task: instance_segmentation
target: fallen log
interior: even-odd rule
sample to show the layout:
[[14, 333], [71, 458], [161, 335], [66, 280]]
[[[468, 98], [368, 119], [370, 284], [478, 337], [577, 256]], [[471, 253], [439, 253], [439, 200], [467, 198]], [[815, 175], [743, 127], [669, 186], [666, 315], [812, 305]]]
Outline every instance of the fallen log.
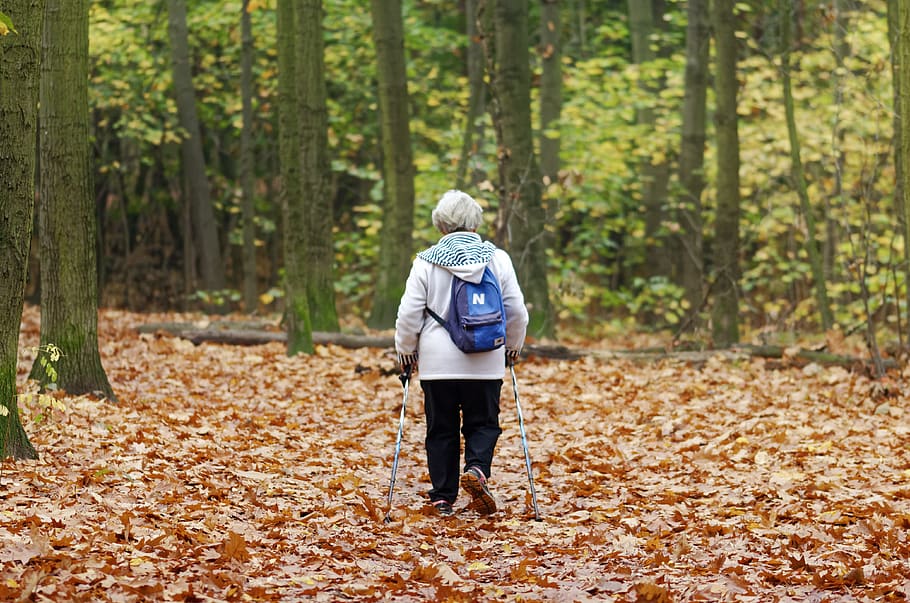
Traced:
[[[804, 364], [813, 363], [826, 366], [838, 366], [849, 369], [855, 369], [871, 370], [875, 364], [872, 359], [836, 354], [824, 351], [799, 348], [790, 348], [772, 345], [750, 345], [742, 344], [733, 348], [742, 350], [752, 356], [774, 359], [779, 359], [794, 364]], [[886, 370], [894, 369], [900, 366], [894, 358], [880, 358], [881, 367]]]
[[[667, 359], [696, 364], [703, 364], [713, 357], [720, 356], [730, 359], [757, 357], [780, 361], [781, 366], [802, 366], [812, 363], [824, 366], [838, 366], [853, 370], [872, 372], [873, 363], [870, 359], [834, 354], [828, 352], [769, 345], [738, 345], [726, 350], [676, 351], [672, 349], [655, 348], [644, 350], [591, 350], [575, 349], [559, 344], [534, 343], [526, 345], [523, 351], [524, 355], [561, 360], [575, 360], [588, 356], [604, 359], [620, 359], [634, 361], [650, 361]], [[164, 333], [188, 340], [197, 345], [204, 343], [250, 346], [278, 342], [286, 342], [286, 333], [270, 323], [243, 323], [228, 321], [216, 321], [203, 325], [192, 323], [149, 323], [140, 325], [135, 329], [141, 333]], [[319, 345], [334, 345], [354, 349], [363, 347], [386, 349], [394, 348], [394, 337], [390, 334], [364, 334], [321, 332], [313, 332], [313, 343]], [[899, 367], [898, 361], [886, 357], [882, 362], [883, 369], [889, 370]]]
[[[218, 344], [250, 346], [278, 342], [287, 342], [286, 332], [260, 324], [246, 325], [239, 323], [220, 321], [201, 326], [193, 323], [149, 323], [140, 325], [135, 329], [140, 333], [162, 333], [188, 340], [197, 345], [205, 342]], [[313, 343], [319, 345], [335, 345], [352, 349], [368, 347], [373, 348], [394, 348], [394, 337], [390, 335], [374, 335], [327, 332], [313, 332]], [[585, 355], [582, 351], [574, 350], [562, 345], [552, 344], [530, 344], [525, 347], [525, 353], [553, 359], [575, 360]]]
[[[165, 333], [188, 340], [197, 345], [205, 342], [229, 345], [240, 345], [244, 346], [261, 345], [274, 342], [287, 342], [286, 332], [279, 330], [263, 328], [246, 328], [227, 322], [213, 323], [203, 327], [188, 323], [149, 323], [138, 326], [136, 330], [141, 333]], [[344, 333], [313, 332], [313, 344], [322, 345], [332, 344], [347, 348], [361, 348], [365, 347], [386, 348], [395, 346], [391, 335], [368, 335]]]

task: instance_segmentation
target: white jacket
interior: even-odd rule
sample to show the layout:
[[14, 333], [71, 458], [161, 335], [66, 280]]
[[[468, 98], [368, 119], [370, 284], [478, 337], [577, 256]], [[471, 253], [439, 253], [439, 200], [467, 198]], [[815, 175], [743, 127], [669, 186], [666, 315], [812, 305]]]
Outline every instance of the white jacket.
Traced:
[[[495, 249], [489, 263], [491, 270], [499, 280], [506, 317], [506, 347], [487, 352], [465, 354], [455, 346], [446, 330], [425, 311], [428, 306], [441, 317], [448, 316], [453, 274], [469, 282], [480, 283], [486, 263], [471, 261], [470, 255], [457, 257], [453, 261], [460, 265], [446, 266], [432, 263], [419, 256], [414, 260], [398, 310], [395, 337], [396, 352], [401, 355], [418, 354], [418, 375], [421, 380], [437, 380], [450, 379], [477, 380], [502, 379], [505, 372], [505, 348], [520, 351], [523, 345], [529, 317], [510, 256], [503, 250]], [[464, 242], [475, 247], [480, 245], [480, 236], [474, 233], [456, 232], [440, 238], [440, 245]]]

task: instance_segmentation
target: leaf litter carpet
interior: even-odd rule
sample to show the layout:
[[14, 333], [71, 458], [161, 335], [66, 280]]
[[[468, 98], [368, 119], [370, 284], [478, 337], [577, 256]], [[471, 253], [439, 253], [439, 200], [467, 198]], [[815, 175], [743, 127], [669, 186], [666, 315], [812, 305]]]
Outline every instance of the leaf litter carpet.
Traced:
[[[650, 363], [587, 359], [569, 362], [531, 358], [516, 367], [542, 522], [534, 522], [511, 382], [504, 380], [500, 437], [491, 485], [502, 509], [491, 517], [479, 516], [457, 500], [455, 517], [440, 519], [426, 509], [422, 395], [416, 381], [411, 389], [390, 525], [383, 522], [403, 391], [389, 350], [321, 347], [310, 357], [287, 358], [281, 344], [241, 347], [189, 343], [166, 335], [137, 335], [135, 326], [154, 320], [200, 320], [200, 316], [147, 316], [104, 310], [99, 321], [103, 363], [121, 401], [117, 405], [87, 396], [61, 398], [66, 410], [46, 410], [33, 401], [21, 404], [22, 419], [41, 460], [3, 463], [0, 481], [0, 601], [904, 601], [910, 593], [910, 454], [908, 450], [907, 375], [896, 372], [877, 383], [854, 371], [814, 366], [769, 368], [760, 360], [735, 363], [717, 358], [696, 365], [667, 359]], [[25, 309], [18, 376], [23, 384], [38, 344], [38, 311]]]

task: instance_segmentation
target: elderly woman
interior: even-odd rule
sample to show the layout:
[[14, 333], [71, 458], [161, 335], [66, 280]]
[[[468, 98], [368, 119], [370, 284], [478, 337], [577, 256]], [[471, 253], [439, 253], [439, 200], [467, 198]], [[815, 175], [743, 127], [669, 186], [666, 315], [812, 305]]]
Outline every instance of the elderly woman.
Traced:
[[[443, 235], [436, 244], [416, 255], [397, 314], [395, 342], [402, 368], [416, 368], [419, 359], [419, 376], [425, 399], [427, 461], [432, 487], [429, 492], [430, 503], [439, 515], [451, 516], [460, 485], [473, 498], [469, 507], [482, 514], [496, 512], [496, 502], [488, 486], [495, 446], [501, 431], [499, 424], [500, 394], [505, 367], [517, 358], [524, 342], [528, 320], [524, 299], [509, 254], [484, 241], [475, 231], [482, 225], [482, 208], [469, 194], [452, 189], [442, 196], [432, 214], [433, 224]], [[487, 266], [499, 282], [506, 323], [504, 346], [490, 351], [465, 354], [456, 346], [445, 328], [427, 309], [444, 318], [449, 312], [453, 277], [473, 283], [479, 283]], [[464, 437], [464, 471], [460, 471], [460, 430]]]

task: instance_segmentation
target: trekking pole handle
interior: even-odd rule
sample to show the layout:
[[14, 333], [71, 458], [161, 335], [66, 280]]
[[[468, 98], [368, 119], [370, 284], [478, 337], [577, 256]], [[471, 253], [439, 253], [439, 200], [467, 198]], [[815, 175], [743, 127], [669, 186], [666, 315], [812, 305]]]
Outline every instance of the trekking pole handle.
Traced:
[[413, 367], [413, 364], [407, 364], [402, 372], [399, 377], [403, 385], [410, 380], [411, 375]]

